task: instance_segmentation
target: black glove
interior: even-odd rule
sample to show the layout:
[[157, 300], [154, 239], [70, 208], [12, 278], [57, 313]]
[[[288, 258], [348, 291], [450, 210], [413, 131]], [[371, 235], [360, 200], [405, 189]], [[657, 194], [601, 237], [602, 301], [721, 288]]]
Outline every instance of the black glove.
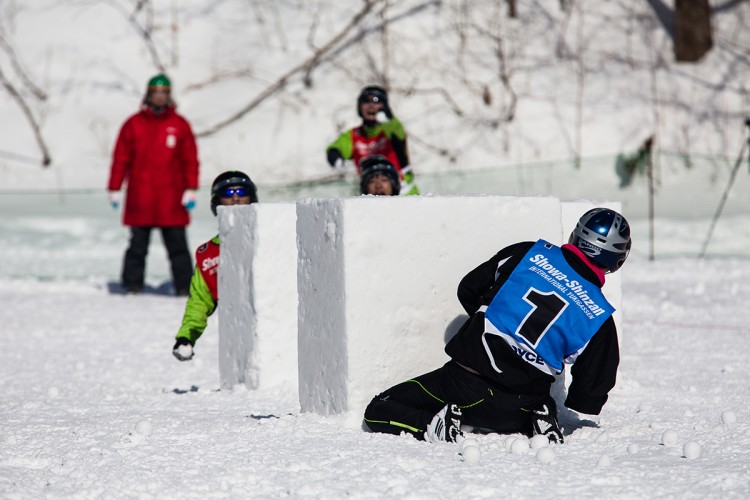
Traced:
[[178, 360], [183, 361], [188, 361], [192, 358], [194, 354], [192, 345], [189, 340], [183, 337], [179, 337], [173, 347], [172, 353]]
[[383, 105], [382, 110], [388, 120], [391, 120], [393, 117], [393, 113], [389, 105], [389, 103], [387, 97], [386, 98], [383, 102]]
[[563, 435], [557, 420], [557, 409], [554, 400], [551, 398], [540, 407], [532, 411], [533, 435], [540, 434], [546, 436], [551, 443], [556, 443], [561, 444], [564, 442]]
[[329, 164], [332, 168], [336, 168], [337, 164], [343, 161], [343, 157], [338, 149], [329, 149], [327, 152], [327, 160]]

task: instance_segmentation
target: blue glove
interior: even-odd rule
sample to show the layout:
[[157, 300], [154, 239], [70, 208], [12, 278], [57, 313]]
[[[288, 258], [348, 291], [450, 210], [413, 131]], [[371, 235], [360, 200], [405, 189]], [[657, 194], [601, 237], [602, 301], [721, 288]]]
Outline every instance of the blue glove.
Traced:
[[108, 200], [112, 208], [115, 209], [119, 208], [121, 202], [122, 194], [120, 191], [109, 191], [108, 194]]
[[186, 190], [183, 195], [181, 204], [185, 207], [185, 209], [189, 211], [195, 208], [197, 203], [196, 192], [195, 190]]

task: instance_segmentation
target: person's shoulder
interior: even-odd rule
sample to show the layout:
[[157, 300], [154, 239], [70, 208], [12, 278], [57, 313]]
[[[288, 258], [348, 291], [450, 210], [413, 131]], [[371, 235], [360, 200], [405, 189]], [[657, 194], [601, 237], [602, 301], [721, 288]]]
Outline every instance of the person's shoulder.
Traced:
[[502, 261], [511, 263], [514, 265], [519, 262], [522, 257], [527, 254], [536, 242], [532, 241], [520, 241], [522, 242], [517, 242], [504, 247], [495, 254], [491, 260], [498, 262]]
[[505, 247], [501, 252], [514, 253], [522, 252], [526, 252], [533, 247], [536, 242], [534, 241], [521, 241], [512, 244]]
[[143, 109], [142, 109], [132, 114], [125, 120], [124, 125], [132, 124], [133, 123], [146, 119], [147, 117]]
[[200, 254], [211, 251], [216, 249], [220, 246], [220, 242], [219, 235], [216, 236], [200, 245], [196, 250], [196, 254]]

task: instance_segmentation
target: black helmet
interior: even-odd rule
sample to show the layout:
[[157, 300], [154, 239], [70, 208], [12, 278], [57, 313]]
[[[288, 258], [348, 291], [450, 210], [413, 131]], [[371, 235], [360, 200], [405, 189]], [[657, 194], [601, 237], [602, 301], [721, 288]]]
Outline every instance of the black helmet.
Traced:
[[630, 228], [626, 219], [620, 213], [604, 208], [595, 208], [586, 212], [579, 220], [569, 239], [569, 243], [577, 247], [596, 265], [602, 268], [608, 273], [616, 272], [624, 263], [628, 256], [631, 246]]
[[387, 104], [388, 98], [387, 91], [383, 87], [375, 85], [371, 85], [363, 88], [360, 93], [357, 100], [357, 111], [359, 116], [362, 117], [362, 115], [360, 107], [362, 103], [369, 102], [371, 99], [375, 102], [382, 102]]
[[248, 188], [251, 203], [257, 203], [258, 200], [256, 187], [248, 175], [240, 171], [231, 170], [220, 174], [213, 182], [211, 190], [211, 209], [213, 214], [217, 216], [217, 206], [223, 190], [232, 186], [242, 186]]
[[400, 191], [400, 178], [398, 172], [392, 163], [382, 156], [370, 156], [365, 158], [360, 162], [361, 174], [360, 190], [362, 194], [367, 194], [367, 186], [370, 180], [374, 175], [379, 174], [385, 175], [390, 181], [392, 186], [392, 195], [398, 195]]

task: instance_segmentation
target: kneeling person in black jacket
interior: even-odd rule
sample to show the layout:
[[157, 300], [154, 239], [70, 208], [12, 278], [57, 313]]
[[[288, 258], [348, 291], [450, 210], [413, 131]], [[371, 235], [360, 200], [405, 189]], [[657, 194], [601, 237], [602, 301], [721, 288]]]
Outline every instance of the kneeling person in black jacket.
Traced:
[[601, 292], [606, 274], [617, 271], [624, 263], [631, 247], [630, 228], [622, 214], [604, 208], [594, 208], [581, 217], [567, 244], [560, 247], [544, 241], [516, 243], [505, 248], [465, 276], [458, 286], [458, 299], [470, 317], [444, 348], [451, 360], [439, 369], [398, 384], [375, 397], [365, 410], [365, 423], [372, 431], [396, 434], [406, 432], [430, 442], [453, 441], [461, 434], [460, 425], [464, 424], [500, 433], [544, 434], [551, 442], [563, 443], [563, 434], [558, 424], [556, 404], [550, 394], [551, 385], [566, 363], [574, 363], [565, 406], [584, 414], [599, 414], [615, 384], [619, 353], [616, 327], [611, 314], [615, 311]]

